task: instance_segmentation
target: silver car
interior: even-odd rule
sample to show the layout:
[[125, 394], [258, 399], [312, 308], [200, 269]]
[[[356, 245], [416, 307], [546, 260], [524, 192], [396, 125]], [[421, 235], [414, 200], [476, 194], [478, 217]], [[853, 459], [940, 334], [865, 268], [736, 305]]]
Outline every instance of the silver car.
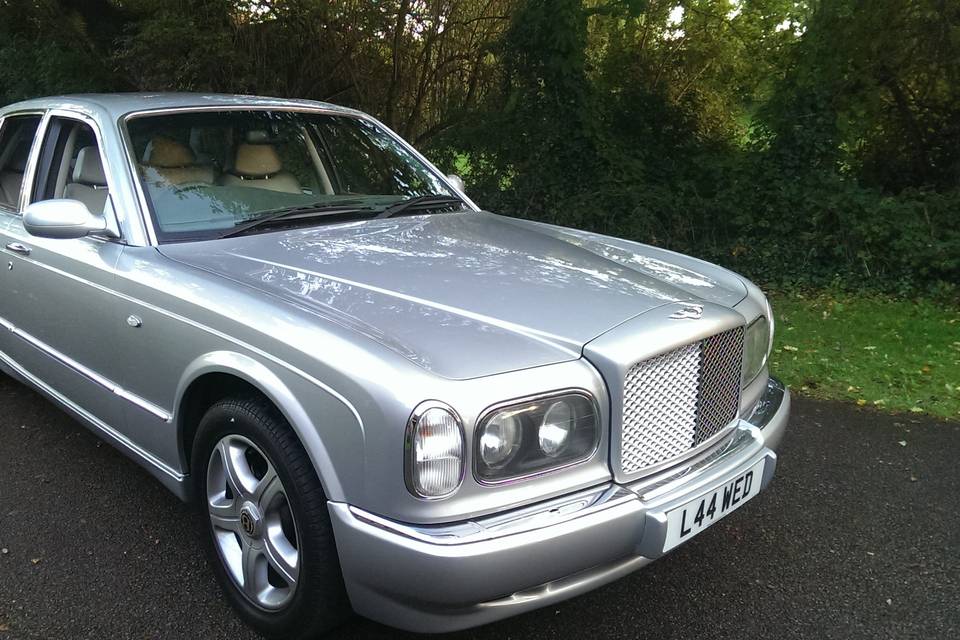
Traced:
[[179, 497], [196, 503], [211, 564], [231, 603], [248, 623], [269, 637], [313, 637], [342, 621], [349, 611], [410, 631], [441, 632], [479, 625], [561, 601], [619, 578], [659, 558], [755, 497], [772, 479], [789, 412], [790, 393], [767, 373], [774, 318], [760, 289], [733, 273], [693, 258], [629, 241], [483, 212], [464, 193], [460, 179], [446, 176], [395, 134], [364, 113], [322, 103], [235, 96], [174, 94], [68, 96], [23, 102], [0, 109], [0, 362], [5, 372], [32, 385], [144, 467]]

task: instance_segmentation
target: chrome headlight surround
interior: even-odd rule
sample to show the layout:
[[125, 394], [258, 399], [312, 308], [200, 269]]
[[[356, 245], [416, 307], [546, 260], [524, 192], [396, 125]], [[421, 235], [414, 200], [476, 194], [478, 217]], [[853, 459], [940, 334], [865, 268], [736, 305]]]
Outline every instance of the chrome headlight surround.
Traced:
[[[591, 394], [581, 389], [568, 389], [509, 401], [495, 405], [484, 411], [477, 423], [474, 435], [473, 468], [475, 478], [480, 485], [493, 485], [517, 481], [557, 471], [586, 461], [593, 457], [599, 447], [601, 430], [599, 405]], [[489, 435], [487, 428], [505, 419], [520, 421], [520, 434], [516, 450], [506, 462], [493, 465], [485, 464], [483, 457], [484, 438]], [[567, 411], [567, 421], [556, 420], [563, 415]], [[566, 426], [570, 428], [565, 436], [561, 432]]]
[[746, 326], [744, 337], [744, 347], [741, 386], [745, 388], [756, 379], [767, 363], [772, 348], [774, 323], [771, 307], [768, 300], [764, 299], [764, 313], [759, 316]]
[[[443, 499], [455, 493], [462, 483], [465, 468], [466, 446], [462, 419], [452, 407], [440, 401], [428, 400], [419, 404], [412, 413], [407, 425], [404, 444], [404, 477], [408, 491], [416, 497], [427, 500]], [[442, 479], [442, 483], [429, 483], [424, 476], [431, 470]]]

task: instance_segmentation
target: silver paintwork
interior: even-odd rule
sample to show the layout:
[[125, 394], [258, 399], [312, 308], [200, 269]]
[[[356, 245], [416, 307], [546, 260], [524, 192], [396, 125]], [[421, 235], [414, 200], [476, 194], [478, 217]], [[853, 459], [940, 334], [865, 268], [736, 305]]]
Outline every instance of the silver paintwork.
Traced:
[[[0, 207], [0, 246], [9, 267], [0, 274], [0, 368], [31, 384], [134, 459], [181, 497], [188, 497], [190, 432], [184, 408], [195, 388], [228, 375], [256, 388], [279, 408], [302, 443], [328, 496], [352, 603], [360, 611], [408, 628], [439, 630], [481, 623], [579, 593], [641, 566], [649, 559], [634, 555], [656, 512], [634, 488], [658, 478], [675, 478], [671, 496], [687, 495], [690, 481], [769, 455], [782, 432], [790, 396], [769, 391], [767, 368], [741, 391], [740, 416], [750, 421], [773, 412], [762, 432], [741, 424], [680, 459], [635, 475], [619, 470], [624, 374], [634, 363], [745, 324], [770, 311], [761, 291], [734, 273], [686, 256], [614, 238], [481, 212], [465, 195], [470, 212], [348, 223], [198, 243], [158, 245], [135, 168], [125, 125], [127, 118], [194, 109], [283, 109], [369, 116], [324, 103], [231, 96], [178, 94], [80, 95], [33, 100], [0, 109], [0, 123], [12, 114], [41, 114], [40, 139], [55, 116], [89, 123], [98, 139], [110, 194], [102, 233], [63, 240], [30, 235], [20, 213], [33, 204], [26, 188], [17, 208]], [[420, 402], [437, 398], [456, 410], [463, 423], [469, 469], [477, 421], [491, 405], [570, 388], [582, 389], [597, 401], [601, 428], [596, 453], [579, 464], [519, 481], [486, 487], [467, 472], [458, 490], [444, 500], [421, 500], [405, 488], [403, 446], [407, 422]], [[481, 529], [488, 538], [466, 546], [434, 543]], [[33, 145], [24, 179], [33, 184], [40, 144]], [[400, 140], [455, 193], [463, 190]], [[692, 305], [703, 306], [700, 319], [669, 317]], [[390, 527], [409, 527], [428, 541], [399, 534]], [[460, 558], [452, 570], [447, 549]]]
[[[107, 223], [104, 217], [93, 215], [81, 201], [67, 199], [54, 199], [30, 203], [23, 212], [23, 226], [31, 236], [59, 239], [73, 239], [107, 231]], [[12, 249], [10, 244], [7, 249]]]

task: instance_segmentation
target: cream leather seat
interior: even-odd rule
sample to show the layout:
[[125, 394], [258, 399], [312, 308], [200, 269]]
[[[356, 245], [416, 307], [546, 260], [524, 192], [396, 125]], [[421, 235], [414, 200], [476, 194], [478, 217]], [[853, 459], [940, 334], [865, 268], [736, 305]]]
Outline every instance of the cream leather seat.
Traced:
[[245, 186], [287, 193], [302, 193], [301, 185], [294, 175], [289, 172], [283, 170], [283, 165], [275, 146], [271, 144], [246, 142], [238, 145], [234, 165], [231, 173], [224, 175], [222, 181], [223, 185]]
[[71, 183], [64, 187], [63, 198], [78, 200], [84, 203], [91, 212], [97, 215], [102, 215], [108, 194], [107, 182], [103, 168], [98, 148], [94, 146], [89, 146], [81, 149], [78, 155], [74, 169]]
[[212, 166], [198, 165], [193, 151], [186, 145], [162, 136], [158, 136], [152, 139], [148, 144], [144, 154], [142, 165], [146, 170], [146, 176], [149, 180], [160, 183], [164, 182], [174, 185], [181, 185], [189, 183], [200, 184], [212, 184], [214, 180], [214, 170]]
[[29, 142], [24, 145], [19, 145], [16, 150], [14, 155], [0, 174], [0, 201], [9, 205], [15, 206], [18, 202], [28, 158], [30, 146]]

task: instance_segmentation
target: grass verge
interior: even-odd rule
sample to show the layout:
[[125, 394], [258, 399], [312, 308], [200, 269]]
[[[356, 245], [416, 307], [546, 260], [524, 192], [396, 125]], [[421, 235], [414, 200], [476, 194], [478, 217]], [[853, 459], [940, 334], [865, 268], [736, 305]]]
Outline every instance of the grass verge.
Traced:
[[960, 307], [945, 306], [926, 301], [909, 301], [850, 295], [775, 293], [770, 296], [777, 324], [775, 343], [771, 358], [772, 371], [796, 392], [818, 398], [847, 400], [888, 410], [928, 414], [960, 420]]

